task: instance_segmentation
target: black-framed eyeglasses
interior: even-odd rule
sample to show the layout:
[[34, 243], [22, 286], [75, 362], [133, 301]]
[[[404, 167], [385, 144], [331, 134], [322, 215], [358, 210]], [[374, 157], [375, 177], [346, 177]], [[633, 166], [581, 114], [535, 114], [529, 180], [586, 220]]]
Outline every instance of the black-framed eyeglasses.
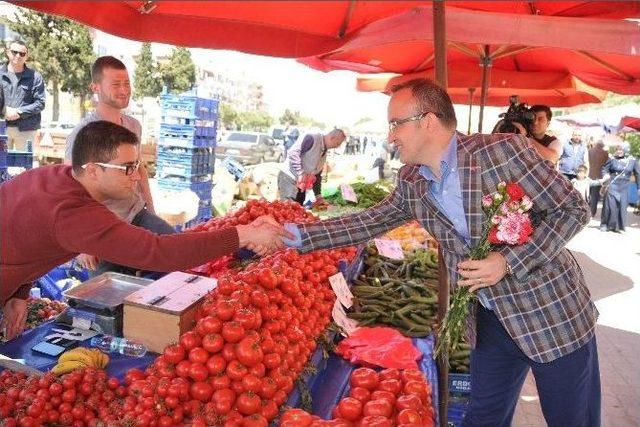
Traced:
[[388, 122], [389, 128], [389, 132], [393, 132], [400, 126], [408, 122], [421, 120], [429, 114], [434, 114], [437, 118], [442, 118], [444, 115], [441, 113], [430, 111], [426, 111], [416, 115], [402, 119], [392, 120]]
[[20, 57], [25, 57], [27, 54], [27, 52], [18, 51], [14, 50], [11, 49], [10, 51], [14, 56], [17, 55], [22, 56]]
[[[136, 171], [137, 171], [141, 163], [138, 159], [136, 162], [120, 165], [116, 165], [107, 163], [95, 162], [91, 162], [94, 164], [104, 168], [123, 170], [127, 176], [131, 175]], [[88, 165], [87, 163], [81, 167], [85, 170]]]

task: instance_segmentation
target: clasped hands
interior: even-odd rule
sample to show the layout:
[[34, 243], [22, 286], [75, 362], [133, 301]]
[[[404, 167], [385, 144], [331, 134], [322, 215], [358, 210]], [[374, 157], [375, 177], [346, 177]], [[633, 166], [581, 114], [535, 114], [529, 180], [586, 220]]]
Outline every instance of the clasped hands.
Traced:
[[280, 249], [284, 246], [283, 238], [292, 239], [295, 237], [270, 216], [265, 215], [258, 218], [251, 223], [246, 225], [237, 225], [237, 230], [239, 238], [239, 245], [251, 250], [257, 254], [262, 256]]

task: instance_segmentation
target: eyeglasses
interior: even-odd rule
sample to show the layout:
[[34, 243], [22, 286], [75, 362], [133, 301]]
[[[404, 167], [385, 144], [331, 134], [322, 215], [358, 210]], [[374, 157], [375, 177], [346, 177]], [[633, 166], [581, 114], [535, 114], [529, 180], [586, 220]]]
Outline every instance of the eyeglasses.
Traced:
[[389, 132], [393, 132], [401, 125], [412, 121], [416, 121], [420, 120], [425, 117], [430, 113], [435, 115], [436, 117], [441, 118], [445, 116], [441, 113], [429, 111], [425, 111], [417, 115], [409, 117], [403, 119], [393, 120], [389, 121], [388, 126], [389, 124]]
[[17, 55], [22, 56], [20, 57], [25, 57], [27, 54], [27, 52], [18, 51], [14, 50], [10, 50], [10, 51], [14, 56]]
[[[109, 169], [114, 169], [123, 170], [127, 176], [131, 175], [136, 171], [137, 171], [141, 163], [139, 160], [132, 163], [121, 165], [116, 165], [107, 163], [93, 162], [92, 163], [101, 167]], [[88, 165], [87, 163], [81, 167], [85, 170]]]

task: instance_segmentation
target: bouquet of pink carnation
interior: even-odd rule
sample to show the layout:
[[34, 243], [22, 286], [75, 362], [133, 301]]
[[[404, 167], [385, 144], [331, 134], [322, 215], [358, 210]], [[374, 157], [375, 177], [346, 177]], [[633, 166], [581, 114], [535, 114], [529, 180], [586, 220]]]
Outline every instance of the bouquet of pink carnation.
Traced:
[[[471, 249], [470, 258], [474, 260], [484, 259], [496, 245], [520, 245], [527, 242], [533, 232], [533, 228], [529, 213], [532, 207], [532, 201], [525, 193], [521, 186], [513, 182], [508, 183], [502, 182], [497, 185], [497, 192], [482, 197], [482, 206], [487, 218], [483, 226], [481, 238], [477, 244]], [[469, 304], [477, 298], [467, 287], [457, 287], [452, 296], [448, 312], [438, 330], [437, 342], [435, 354], [437, 356], [449, 351], [455, 351], [464, 340], [465, 321], [468, 314]]]

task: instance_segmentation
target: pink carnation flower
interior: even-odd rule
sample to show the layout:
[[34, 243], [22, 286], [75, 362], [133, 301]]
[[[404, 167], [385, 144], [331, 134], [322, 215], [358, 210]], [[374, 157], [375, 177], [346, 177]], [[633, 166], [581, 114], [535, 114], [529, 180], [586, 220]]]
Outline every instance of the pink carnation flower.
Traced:
[[521, 244], [527, 241], [529, 235], [533, 232], [528, 215], [521, 213], [509, 213], [504, 217], [503, 217], [497, 227], [497, 236], [498, 240], [506, 244], [512, 245]]

